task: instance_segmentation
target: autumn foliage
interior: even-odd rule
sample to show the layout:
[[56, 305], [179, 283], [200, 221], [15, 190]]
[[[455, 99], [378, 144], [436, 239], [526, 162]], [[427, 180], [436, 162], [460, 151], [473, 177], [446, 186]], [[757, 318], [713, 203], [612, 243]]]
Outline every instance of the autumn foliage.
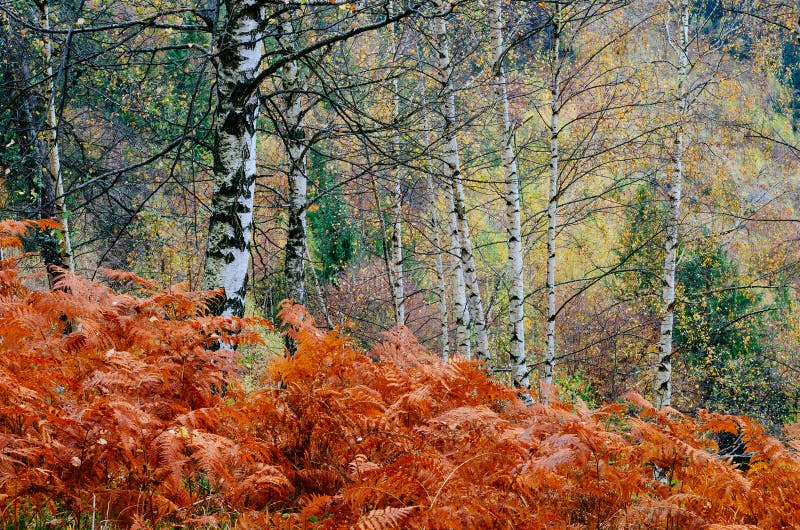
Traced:
[[[239, 528], [634, 528], [796, 528], [800, 523], [800, 462], [794, 441], [787, 445], [764, 434], [761, 428], [744, 418], [699, 413], [691, 417], [673, 410], [656, 411], [641, 397], [591, 410], [579, 405], [525, 406], [512, 390], [488, 378], [477, 364], [459, 359], [446, 364], [425, 352], [405, 329], [392, 330], [369, 354], [361, 351], [340, 332], [321, 332], [301, 306], [285, 306], [281, 315], [297, 345], [297, 354], [271, 362], [260, 390], [247, 393], [240, 386], [236, 353], [218, 345], [258, 340], [244, 329], [250, 323], [207, 316], [204, 295], [173, 290], [162, 292], [133, 275], [108, 272], [109, 282], [123, 287], [123, 295], [106, 286], [65, 274], [55, 290], [43, 292], [26, 287], [13, 258], [0, 261], [0, 522], [21, 526], [39, 519], [89, 527], [91, 521], [123, 527], [215, 526], [226, 523]], [[740, 436], [750, 460], [744, 466], [719, 456], [716, 441], [720, 431]], [[12, 238], [27, 227], [0, 223], [0, 236]]]

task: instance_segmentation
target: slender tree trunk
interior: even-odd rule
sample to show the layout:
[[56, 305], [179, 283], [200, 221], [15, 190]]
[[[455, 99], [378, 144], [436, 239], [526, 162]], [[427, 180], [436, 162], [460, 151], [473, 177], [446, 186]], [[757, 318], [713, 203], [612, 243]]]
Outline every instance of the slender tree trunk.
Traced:
[[487, 325], [478, 283], [473, 251], [466, 214], [463, 185], [459, 174], [458, 178], [453, 180], [453, 192], [455, 203], [455, 208], [458, 218], [461, 235], [461, 257], [468, 297], [468, 304], [470, 311], [470, 317], [474, 323], [476, 350], [476, 357], [486, 363], [490, 362]]
[[469, 333], [470, 315], [467, 309], [467, 302], [463, 263], [461, 257], [461, 237], [452, 186], [446, 185], [445, 189], [448, 214], [448, 223], [450, 234], [449, 249], [451, 286], [453, 290], [453, 303], [456, 331], [456, 352], [471, 359], [471, 343]]
[[[446, 293], [447, 293], [443, 259], [443, 249], [440, 232], [441, 227], [437, 205], [437, 194], [433, 179], [433, 171], [429, 160], [427, 169], [426, 180], [429, 197], [429, 220], [433, 241], [435, 256], [436, 290], [439, 303], [439, 312], [441, 335], [441, 356], [444, 361], [449, 360], [450, 349], [449, 340], [449, 326]], [[427, 113], [424, 118], [425, 146], [430, 147], [430, 121]]]
[[[40, 137], [33, 113], [37, 105], [30, 71], [25, 53], [20, 53], [19, 48], [8, 41], [12, 36], [11, 32], [6, 33], [6, 27], [0, 25], [1, 44], [7, 46], [11, 60], [0, 64], [7, 79], [13, 79], [15, 96], [20, 103], [12, 116], [12, 123], [18, 143], [28, 162], [25, 166], [22, 189], [30, 189], [35, 195], [28, 198], [26, 193], [25, 200], [30, 199], [22, 214], [25, 218], [57, 219], [55, 184], [49, 173], [45, 163], [48, 153], [46, 142]], [[50, 264], [60, 268], [66, 268], [61, 253], [59, 238], [55, 231], [43, 230], [36, 235], [36, 244], [39, 249], [43, 263], [48, 270], [51, 285], [58, 275], [55, 271], [50, 269]]]
[[[455, 257], [460, 258], [461, 263], [453, 267], [456, 286], [454, 307], [456, 314], [458, 351], [469, 357], [470, 346], [468, 325], [470, 317], [475, 321], [476, 353], [478, 359], [489, 362], [488, 339], [486, 325], [474, 262], [474, 258], [466, 216], [463, 187], [459, 157], [459, 150], [455, 124], [456, 111], [455, 94], [452, 83], [453, 66], [450, 48], [450, 41], [444, 16], [450, 9], [446, 3], [440, 1], [436, 3], [438, 15], [434, 20], [434, 37], [438, 54], [437, 71], [443, 105], [445, 151], [444, 156], [444, 176], [449, 185], [449, 192], [451, 247]], [[467, 290], [469, 313], [462, 303]]]
[[[402, 172], [399, 168], [395, 174], [395, 178], [393, 194], [393, 206], [392, 255], [392, 263], [393, 271], [392, 286], [395, 309], [395, 320], [398, 325], [405, 325], [405, 296], [404, 291], [403, 268], [402, 225], [402, 188], [401, 184]], [[399, 152], [399, 132], [395, 140], [396, 152]], [[396, 102], [400, 99], [396, 97]]]
[[[393, 136], [393, 148], [395, 164], [392, 212], [393, 216], [392, 245], [392, 287], [395, 310], [395, 320], [397, 325], [405, 325], [405, 301], [403, 269], [402, 222], [402, 182], [404, 175], [403, 167], [399, 162], [401, 155], [401, 140], [399, 124], [400, 114], [400, 86], [398, 77], [394, 75], [392, 81], [393, 99], [393, 124], [395, 128]], [[399, 55], [401, 42], [398, 23], [391, 25], [391, 42], [395, 52]], [[390, 11], [394, 14], [394, 2], [390, 2]]]
[[555, 328], [557, 312], [556, 301], [556, 251], [557, 213], [559, 200], [560, 172], [559, 137], [561, 97], [560, 90], [560, 71], [561, 5], [556, 3], [553, 18], [553, 32], [551, 52], [551, 105], [550, 142], [550, 177], [547, 214], [548, 222], [547, 247], [548, 252], [546, 277], [547, 299], [546, 344], [543, 379], [544, 383], [543, 402], [549, 402], [549, 389], [552, 384], [555, 359]]
[[439, 303], [439, 312], [441, 335], [441, 358], [446, 361], [449, 359], [449, 326], [447, 310], [446, 287], [443, 261], [442, 254], [442, 246], [440, 234], [440, 223], [436, 205], [436, 191], [434, 186], [432, 174], [429, 171], [427, 175], [427, 184], [429, 196], [429, 220], [433, 238], [435, 257], [436, 291]]
[[391, 259], [391, 243], [385, 238], [389, 232], [385, 220], [385, 213], [381, 201], [381, 196], [378, 191], [378, 187], [376, 181], [376, 176], [372, 174], [370, 180], [370, 186], [376, 210], [376, 217], [380, 226], [381, 242], [381, 247], [386, 275], [389, 281], [389, 288], [391, 291], [392, 285], [392, 276], [393, 278]]
[[493, 40], [494, 89], [498, 106], [498, 122], [502, 144], [501, 150], [505, 187], [506, 225], [508, 256], [508, 288], [510, 331], [509, 343], [513, 385], [517, 388], [530, 388], [525, 349], [524, 323], [523, 258], [522, 252], [519, 179], [513, 143], [513, 133], [509, 110], [506, 75], [503, 65], [503, 23], [502, 0], [493, 0], [491, 17]]
[[683, 178], [683, 155], [684, 151], [683, 122], [687, 113], [688, 103], [686, 91], [689, 68], [688, 48], [689, 44], [689, 26], [690, 8], [688, 0], [681, 0], [679, 7], [678, 42], [673, 44], [679, 60], [676, 82], [676, 98], [678, 109], [678, 124], [675, 131], [672, 159], [672, 177], [669, 186], [669, 214], [666, 230], [664, 270], [662, 297], [662, 318], [660, 330], [659, 352], [656, 376], [656, 408], [671, 406], [672, 383], [671, 382], [672, 368], [671, 364], [674, 317], [677, 251], [679, 239], [679, 227], [681, 207]]
[[256, 77], [260, 60], [263, 54], [261, 40], [262, 6], [258, 0], [226, 0], [227, 23], [220, 35], [217, 72], [217, 103], [214, 151], [214, 188], [212, 200], [203, 284], [205, 289], [223, 289], [223, 300], [211, 308], [215, 314], [243, 316], [246, 290], [253, 215], [253, 204], [256, 174], [256, 128], [259, 109], [259, 96], [257, 92], [247, 97], [246, 90]]
[[330, 315], [326, 300], [320, 284], [319, 279], [312, 261], [310, 251], [307, 244], [307, 239], [306, 242], [305, 254], [310, 268], [316, 295], [324, 316], [328, 329], [333, 329], [334, 327]]
[[462, 237], [454, 194], [454, 181], [460, 178], [460, 167], [457, 138], [455, 128], [455, 101], [451, 78], [453, 68], [450, 53], [450, 46], [446, 23], [443, 16], [448, 10], [445, 3], [437, 1], [436, 8], [440, 15], [433, 19], [432, 25], [437, 55], [437, 68], [436, 72], [440, 87], [440, 96], [442, 103], [442, 114], [444, 119], [443, 134], [444, 139], [443, 158], [443, 176], [447, 185], [445, 186], [448, 211], [448, 222], [450, 234], [450, 251], [451, 257], [450, 274], [453, 291], [453, 305], [456, 329], [456, 352], [467, 357], [471, 358], [471, 346], [469, 331], [470, 316], [467, 307], [466, 287], [462, 255]]
[[[286, 295], [297, 303], [304, 304], [306, 299], [305, 280], [305, 265], [307, 194], [307, 166], [306, 162], [308, 149], [306, 133], [303, 121], [302, 99], [304, 79], [300, 73], [299, 64], [296, 60], [288, 63], [281, 71], [281, 79], [283, 94], [283, 124], [280, 131], [286, 145], [289, 165], [288, 177], [289, 189], [287, 235], [285, 254], [284, 272], [287, 291]], [[291, 53], [297, 49], [297, 36], [288, 14], [281, 27], [282, 33], [280, 41], [286, 52]]]
[[[48, 2], [42, 3], [41, 22], [43, 28], [44, 58], [46, 64], [47, 86], [47, 107], [46, 112], [47, 126], [46, 140], [49, 178], [53, 181], [53, 196], [52, 200], [59, 215], [59, 219], [63, 239], [60, 259], [44, 256], [49, 265], [65, 266], [72, 273], [75, 269], [69, 222], [69, 214], [65, 200], [59, 148], [58, 123], [56, 112], [55, 79], [52, 64], [52, 42], [48, 32], [50, 28], [50, 12]], [[49, 185], [45, 185], [46, 191]]]

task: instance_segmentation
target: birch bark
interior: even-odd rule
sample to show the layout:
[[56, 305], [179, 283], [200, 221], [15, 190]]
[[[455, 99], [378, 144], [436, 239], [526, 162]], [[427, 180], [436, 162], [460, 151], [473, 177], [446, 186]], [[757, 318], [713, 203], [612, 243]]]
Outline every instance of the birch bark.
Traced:
[[442, 101], [442, 114], [444, 118], [444, 177], [448, 184], [449, 221], [451, 234], [451, 251], [460, 263], [453, 266], [453, 273], [456, 290], [454, 298], [454, 307], [456, 315], [457, 350], [462, 354], [470, 357], [469, 323], [472, 318], [475, 325], [476, 355], [479, 360], [489, 361], [488, 337], [484, 313], [477, 278], [464, 201], [464, 193], [459, 156], [459, 150], [455, 124], [456, 114], [455, 92], [452, 83], [453, 65], [445, 15], [451, 11], [451, 5], [437, 0], [434, 4], [437, 14], [433, 22], [434, 39], [437, 50], [437, 73]]
[[226, 0], [227, 23], [220, 35], [217, 72], [217, 95], [216, 124], [214, 148], [214, 182], [204, 274], [204, 289], [223, 289], [224, 297], [220, 303], [211, 308], [215, 314], [243, 316], [253, 215], [253, 205], [256, 171], [256, 125], [259, 109], [259, 96], [257, 90], [248, 96], [248, 88], [257, 76], [259, 64], [262, 57], [261, 24], [263, 17], [261, 2], [254, 0]]
[[[402, 219], [402, 183], [404, 175], [403, 167], [400, 162], [401, 152], [401, 138], [399, 124], [401, 107], [400, 92], [400, 85], [398, 77], [394, 75], [392, 80], [393, 100], [393, 124], [395, 128], [393, 135], [393, 147], [395, 168], [394, 175], [392, 216], [393, 214], [392, 247], [392, 287], [395, 310], [395, 320], [397, 325], [405, 325], [405, 302], [403, 268]], [[400, 54], [401, 38], [397, 22], [390, 26], [390, 39], [393, 50], [396, 54]], [[394, 2], [389, 2], [390, 13], [394, 15]]]
[[[442, 254], [443, 250], [440, 233], [440, 222], [436, 204], [436, 192], [433, 181], [433, 176], [429, 170], [426, 178], [429, 197], [429, 220], [433, 238], [435, 258], [436, 290], [439, 303], [439, 312], [441, 335], [441, 358], [446, 361], [449, 360], [450, 349], [449, 344], [449, 326], [447, 309], [446, 290], [444, 267]], [[426, 145], [429, 145], [429, 139], [426, 137]]]
[[[289, 167], [288, 172], [288, 215], [284, 270], [287, 293], [287, 297], [300, 304], [304, 304], [306, 299], [305, 276], [306, 223], [307, 201], [307, 165], [306, 161], [308, 148], [306, 133], [303, 120], [302, 97], [304, 80], [297, 61], [290, 61], [281, 70], [283, 124], [278, 128], [286, 146]], [[298, 48], [297, 35], [288, 14], [282, 22], [280, 42], [286, 53], [293, 53]]]
[[461, 257], [461, 237], [458, 218], [456, 211], [452, 186], [444, 185], [448, 216], [448, 225], [450, 233], [449, 249], [450, 261], [450, 280], [453, 291], [453, 306], [456, 331], [455, 352], [471, 359], [471, 343], [469, 333], [470, 315], [467, 309], [466, 287], [464, 275], [463, 263]]
[[466, 213], [463, 184], [459, 172], [458, 177], [453, 180], [453, 192], [455, 204], [455, 208], [458, 218], [461, 235], [461, 258], [464, 271], [464, 277], [468, 293], [468, 303], [470, 311], [470, 317], [474, 322], [476, 354], [477, 359], [488, 363], [490, 362], [487, 325], [478, 283], [473, 250]]
[[557, 312], [556, 301], [556, 246], [557, 216], [559, 200], [560, 168], [559, 136], [561, 100], [560, 85], [560, 70], [561, 66], [560, 51], [562, 7], [560, 3], [555, 3], [553, 19], [553, 31], [550, 62], [551, 62], [551, 89], [550, 158], [550, 176], [547, 215], [548, 222], [547, 247], [548, 252], [546, 277], [547, 300], [546, 345], [543, 374], [544, 389], [542, 398], [545, 403], [549, 401], [549, 389], [552, 385], [555, 359], [555, 329]]
[[456, 178], [460, 178], [460, 167], [457, 138], [455, 132], [455, 101], [451, 78], [453, 69], [451, 60], [449, 39], [444, 15], [449, 11], [445, 2], [436, 2], [435, 7], [437, 15], [432, 22], [432, 29], [437, 56], [437, 65], [436, 72], [442, 104], [441, 113], [444, 119], [443, 134], [444, 141], [443, 156], [444, 160], [443, 173], [448, 214], [450, 266], [451, 285], [453, 289], [453, 304], [456, 332], [456, 352], [468, 358], [471, 358], [471, 344], [469, 333], [470, 316], [468, 312], [463, 262], [461, 255], [461, 233], [452, 184]]
[[44, 57], [46, 65], [47, 87], [47, 107], [46, 111], [47, 125], [46, 140], [49, 177], [54, 184], [54, 199], [55, 208], [60, 216], [59, 221], [62, 227], [61, 260], [71, 273], [75, 270], [72, 244], [69, 224], [69, 214], [65, 200], [61, 166], [58, 132], [58, 121], [56, 113], [55, 80], [52, 63], [52, 43], [49, 32], [50, 28], [50, 10], [48, 2], [43, 2], [41, 6], [41, 24], [43, 28]]
[[676, 99], [678, 115], [678, 123], [675, 131], [672, 155], [672, 175], [669, 184], [669, 212], [666, 230], [664, 270], [662, 297], [662, 317], [660, 329], [659, 351], [655, 382], [656, 408], [671, 406], [672, 383], [671, 381], [672, 369], [671, 363], [673, 352], [672, 348], [674, 317], [677, 250], [679, 239], [679, 228], [681, 208], [683, 177], [683, 157], [684, 151], [683, 122], [688, 111], [687, 83], [689, 71], [689, 25], [690, 11], [689, 0], [681, 0], [678, 9], [678, 43], [669, 39], [678, 57], [678, 66], [676, 74]]
[[[435, 258], [436, 292], [438, 298], [441, 340], [441, 356], [444, 361], [449, 360], [450, 351], [448, 310], [447, 303], [447, 293], [443, 257], [444, 250], [441, 239], [441, 224], [437, 207], [437, 192], [434, 185], [432, 164], [428, 158], [426, 180], [429, 198], [428, 209], [429, 221], [433, 242]], [[431, 127], [429, 117], [426, 112], [424, 119], [424, 145], [429, 148], [431, 144]], [[421, 85], [420, 94], [425, 89]]]
[[[393, 206], [392, 255], [393, 276], [392, 281], [393, 295], [395, 310], [395, 320], [398, 325], [405, 325], [405, 301], [403, 271], [402, 221], [402, 187], [401, 182], [403, 173], [399, 166], [395, 173], [395, 179], [393, 193]], [[395, 135], [395, 152], [399, 153], [400, 146], [399, 133]], [[395, 110], [399, 105], [399, 97], [395, 96]], [[395, 86], [397, 89], [397, 83], [395, 79]]]
[[508, 292], [509, 302], [510, 336], [509, 341], [513, 385], [518, 388], [530, 388], [525, 349], [524, 322], [523, 259], [522, 252], [519, 183], [516, 158], [513, 145], [513, 134], [510, 116], [506, 74], [503, 65], [503, 57], [504, 49], [502, 0], [493, 0], [491, 18], [493, 38], [493, 81], [498, 110], [498, 120], [501, 142], [501, 154], [505, 185], [506, 227], [508, 254], [508, 266], [507, 271], [509, 286]]

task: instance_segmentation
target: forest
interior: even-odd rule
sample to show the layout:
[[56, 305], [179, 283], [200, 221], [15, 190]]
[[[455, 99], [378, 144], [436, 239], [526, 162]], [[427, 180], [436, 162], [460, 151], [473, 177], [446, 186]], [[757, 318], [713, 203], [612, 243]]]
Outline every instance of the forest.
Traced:
[[0, 0], [0, 525], [5, 529], [462, 529], [800, 529], [800, 2], [778, 0]]

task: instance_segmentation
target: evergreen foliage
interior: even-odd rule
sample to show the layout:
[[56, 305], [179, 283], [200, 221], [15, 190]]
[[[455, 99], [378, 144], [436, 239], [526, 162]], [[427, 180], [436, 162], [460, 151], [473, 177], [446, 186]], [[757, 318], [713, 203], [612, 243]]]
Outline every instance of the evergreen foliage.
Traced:
[[352, 224], [352, 218], [340, 187], [336, 184], [337, 180], [326, 166], [324, 154], [313, 148], [309, 155], [309, 180], [315, 183], [318, 195], [308, 214], [308, 222], [311, 228], [316, 254], [320, 261], [320, 273], [324, 280], [335, 284], [337, 276], [347, 265], [354, 256], [356, 247], [356, 232]]
[[790, 419], [797, 409], [798, 398], [797, 391], [783, 375], [770, 349], [765, 320], [766, 313], [775, 309], [764, 305], [760, 295], [752, 289], [736, 284], [739, 277], [736, 265], [721, 246], [708, 238], [703, 238], [684, 259], [679, 271], [682, 305], [678, 308], [675, 338], [676, 346], [690, 369], [700, 401], [705, 407], [737, 414], [746, 414], [778, 425]]

